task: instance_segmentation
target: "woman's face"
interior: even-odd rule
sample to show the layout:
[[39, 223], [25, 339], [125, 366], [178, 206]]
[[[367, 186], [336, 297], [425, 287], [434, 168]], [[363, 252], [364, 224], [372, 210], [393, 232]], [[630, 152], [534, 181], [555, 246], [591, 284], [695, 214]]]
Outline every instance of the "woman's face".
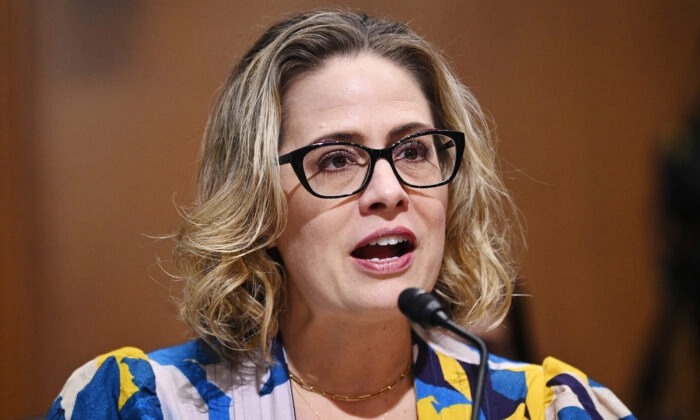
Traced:
[[[407, 287], [419, 287], [430, 290], [436, 282], [443, 256], [448, 195], [446, 186], [428, 189], [411, 189], [400, 184], [387, 161], [380, 158], [376, 164], [371, 181], [362, 192], [346, 198], [324, 199], [315, 197], [303, 188], [290, 165], [282, 165], [280, 169], [281, 182], [288, 204], [287, 227], [276, 243], [284, 262], [289, 293], [289, 306], [292, 313], [304, 309], [317, 316], [329, 315], [359, 319], [378, 320], [399, 315], [396, 305], [398, 294]], [[387, 147], [406, 135], [434, 126], [430, 105], [413, 76], [394, 63], [369, 53], [351, 57], [336, 57], [327, 60], [322, 67], [293, 82], [284, 98], [284, 127], [280, 148], [280, 155], [310, 144], [330, 140], [344, 140], [377, 149]]]

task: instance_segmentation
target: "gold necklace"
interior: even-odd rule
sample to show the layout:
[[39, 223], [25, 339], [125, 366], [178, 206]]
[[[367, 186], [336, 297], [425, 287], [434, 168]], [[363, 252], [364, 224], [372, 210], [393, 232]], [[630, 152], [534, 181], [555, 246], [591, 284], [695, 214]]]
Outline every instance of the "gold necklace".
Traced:
[[393, 389], [411, 372], [412, 364], [410, 361], [405, 370], [390, 384], [373, 393], [365, 394], [357, 396], [353, 396], [331, 393], [323, 390], [315, 386], [307, 384], [290, 370], [288, 371], [290, 379], [293, 381], [303, 389], [308, 391], [313, 392], [334, 400], [348, 402], [356, 402], [363, 401], [377, 397], [386, 393]]
[[[302, 392], [298, 392], [294, 392], [294, 394], [299, 396], [301, 399], [314, 414], [315, 416], [318, 420], [322, 420], [322, 418], [320, 414], [310, 403], [304, 396]], [[382, 415], [381, 420], [386, 420], [388, 414], [391, 409], [390, 407], [386, 412]], [[295, 382], [294, 381], [294, 385], [301, 387], [302, 386]]]

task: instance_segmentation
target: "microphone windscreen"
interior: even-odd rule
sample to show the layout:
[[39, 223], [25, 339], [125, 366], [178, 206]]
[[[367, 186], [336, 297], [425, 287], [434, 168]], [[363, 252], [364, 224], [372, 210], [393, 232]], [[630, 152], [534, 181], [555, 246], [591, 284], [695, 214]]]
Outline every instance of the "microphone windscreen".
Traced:
[[429, 328], [435, 325], [435, 321], [434, 314], [443, 310], [442, 306], [436, 297], [429, 293], [419, 288], [408, 288], [400, 293], [398, 300], [398, 306], [401, 312], [411, 321], [420, 325], [425, 328]]

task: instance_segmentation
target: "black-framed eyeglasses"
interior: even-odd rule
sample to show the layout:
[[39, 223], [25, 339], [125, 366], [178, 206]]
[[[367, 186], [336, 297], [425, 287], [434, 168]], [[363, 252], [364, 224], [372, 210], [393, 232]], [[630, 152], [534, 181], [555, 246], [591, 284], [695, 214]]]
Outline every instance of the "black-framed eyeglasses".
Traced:
[[370, 182], [377, 160], [381, 158], [388, 162], [398, 180], [403, 184], [412, 188], [433, 188], [449, 183], [458, 171], [461, 162], [465, 144], [465, 133], [449, 130], [428, 130], [412, 134], [401, 139], [385, 149], [374, 149], [350, 142], [336, 141], [317, 143], [302, 147], [279, 157], [279, 165], [290, 163], [297, 177], [306, 190], [313, 195], [320, 198], [339, 198], [353, 195], [363, 190]]

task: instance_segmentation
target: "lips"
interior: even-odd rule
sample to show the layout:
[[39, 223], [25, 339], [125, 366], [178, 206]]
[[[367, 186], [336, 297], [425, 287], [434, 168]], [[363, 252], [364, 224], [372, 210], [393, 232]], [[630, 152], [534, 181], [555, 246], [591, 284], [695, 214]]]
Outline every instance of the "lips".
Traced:
[[364, 240], [352, 251], [351, 255], [355, 258], [368, 261], [377, 262], [387, 261], [397, 259], [411, 252], [415, 249], [415, 237], [408, 229], [394, 229], [393, 230], [379, 231], [375, 232]]
[[352, 252], [352, 256], [360, 259], [376, 261], [398, 258], [414, 249], [413, 245], [408, 238], [400, 236], [390, 236], [388, 237], [381, 238], [366, 245], [356, 249]]

